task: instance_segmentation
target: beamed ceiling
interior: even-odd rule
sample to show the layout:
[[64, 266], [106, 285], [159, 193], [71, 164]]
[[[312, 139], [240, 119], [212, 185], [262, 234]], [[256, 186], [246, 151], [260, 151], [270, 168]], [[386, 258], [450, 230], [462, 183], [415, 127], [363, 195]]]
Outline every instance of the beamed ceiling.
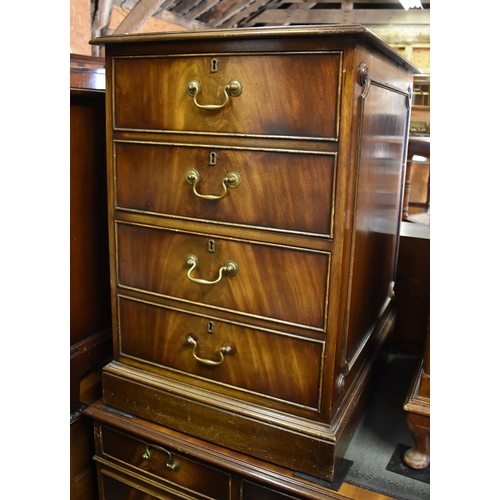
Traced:
[[[93, 0], [93, 38], [103, 35], [136, 33], [152, 16], [185, 29], [202, 29], [321, 24], [362, 24], [380, 36], [388, 43], [398, 44], [430, 43], [430, 0], [423, 0], [424, 9], [411, 9], [406, 12], [397, 0], [344, 0], [338, 1], [320, 0], [316, 1], [302, 0]], [[118, 27], [111, 31], [108, 26], [113, 4], [129, 12]]]

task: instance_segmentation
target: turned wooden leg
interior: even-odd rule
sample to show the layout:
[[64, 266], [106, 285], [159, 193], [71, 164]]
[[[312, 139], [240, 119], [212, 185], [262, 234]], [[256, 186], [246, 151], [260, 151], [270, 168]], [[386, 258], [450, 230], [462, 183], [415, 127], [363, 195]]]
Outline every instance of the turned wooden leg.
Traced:
[[414, 469], [422, 469], [428, 466], [430, 462], [430, 417], [413, 413], [407, 413], [407, 424], [412, 434], [412, 436], [415, 442], [415, 447], [406, 451], [403, 458], [406, 465]]

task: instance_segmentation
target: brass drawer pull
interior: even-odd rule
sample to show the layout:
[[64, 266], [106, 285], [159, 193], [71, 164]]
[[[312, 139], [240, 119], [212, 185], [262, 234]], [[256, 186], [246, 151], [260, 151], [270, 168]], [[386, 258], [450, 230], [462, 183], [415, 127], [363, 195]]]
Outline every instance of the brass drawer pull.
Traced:
[[199, 172], [195, 169], [190, 169], [186, 174], [186, 179], [189, 184], [193, 185], [193, 191], [195, 195], [203, 199], [210, 200], [217, 200], [223, 198], [227, 194], [228, 190], [227, 188], [235, 188], [239, 186], [241, 182], [241, 176], [236, 172], [228, 172], [222, 181], [222, 185], [224, 190], [221, 195], [207, 195], [201, 194], [197, 191], [196, 187], [200, 180], [200, 176]]
[[149, 461], [152, 457], [151, 453], [150, 448], [154, 448], [163, 452], [168, 455], [167, 463], [166, 461], [165, 465], [168, 469], [176, 472], [180, 470], [181, 467], [179, 462], [172, 457], [171, 453], [167, 450], [159, 446], [151, 444], [146, 444], [145, 450], [142, 456], [142, 458]]
[[201, 279], [193, 278], [191, 275], [192, 271], [198, 267], [199, 262], [196, 256], [190, 254], [186, 256], [185, 263], [190, 268], [187, 274], [188, 279], [195, 283], [205, 285], [210, 285], [218, 283], [222, 278], [223, 274], [225, 273], [229, 276], [234, 276], [238, 273], [239, 269], [237, 263], [233, 261], [229, 260], [225, 262], [224, 266], [219, 269], [219, 273], [218, 278], [214, 281], [209, 281]]
[[230, 355], [235, 354], [235, 348], [231, 346], [224, 346], [219, 349], [220, 360], [216, 361], [211, 360], [198, 357], [196, 353], [196, 349], [198, 344], [197, 338], [193, 335], [187, 335], [186, 339], [187, 343], [193, 347], [192, 352], [194, 358], [199, 362], [205, 365], [212, 366], [217, 366], [223, 363], [225, 359], [225, 355]]
[[194, 103], [199, 109], [214, 110], [221, 109], [227, 105], [229, 101], [229, 97], [235, 97], [239, 96], [242, 92], [243, 88], [241, 83], [237, 80], [233, 78], [224, 88], [225, 100], [222, 104], [218, 105], [202, 105], [197, 102], [197, 97], [201, 90], [201, 85], [198, 81], [194, 80], [190, 81], [187, 85], [186, 89], [188, 94], [193, 97]]

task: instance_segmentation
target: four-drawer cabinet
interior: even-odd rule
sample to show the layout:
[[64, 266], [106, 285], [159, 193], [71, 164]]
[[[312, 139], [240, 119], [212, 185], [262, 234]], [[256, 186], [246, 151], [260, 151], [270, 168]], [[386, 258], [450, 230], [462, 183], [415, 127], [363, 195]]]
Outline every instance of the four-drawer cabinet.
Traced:
[[[106, 46], [108, 187], [114, 359], [103, 371], [103, 404], [164, 428], [277, 466], [330, 481], [359, 420], [378, 352], [394, 327], [393, 289], [396, 265], [413, 74], [419, 71], [363, 26], [259, 28], [112, 36], [91, 41]], [[127, 461], [128, 437], [105, 428], [100, 435], [107, 448]], [[227, 478], [222, 474], [206, 481], [222, 492], [201, 492], [209, 498], [222, 498]], [[197, 464], [187, 462], [194, 475], [210, 474]], [[101, 475], [101, 484], [119, 482], [121, 478]]]

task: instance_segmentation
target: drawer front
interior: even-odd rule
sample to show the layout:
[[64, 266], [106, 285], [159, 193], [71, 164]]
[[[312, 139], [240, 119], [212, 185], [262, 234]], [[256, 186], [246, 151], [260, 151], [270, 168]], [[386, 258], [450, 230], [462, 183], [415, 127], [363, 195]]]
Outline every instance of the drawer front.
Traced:
[[167, 491], [162, 491], [156, 488], [138, 481], [134, 479], [116, 474], [101, 467], [98, 467], [99, 480], [101, 485], [101, 493], [100, 500], [184, 500], [187, 498], [200, 498], [198, 497], [179, 496]]
[[182, 488], [183, 493], [194, 494], [202, 494], [209, 498], [224, 500], [229, 498], [230, 480], [229, 474], [186, 457], [164, 447], [151, 443], [145, 442], [105, 426], [101, 426], [101, 432], [102, 452], [105, 457], [114, 459], [126, 464], [150, 479], [156, 480], [160, 479], [178, 487]]
[[[118, 129], [181, 131], [290, 137], [296, 136], [337, 140], [339, 81], [341, 59], [340, 52], [325, 53], [241, 54], [223, 55], [114, 58], [113, 88], [114, 92], [114, 126]], [[225, 87], [234, 80], [240, 82], [242, 90], [238, 96], [225, 95]], [[193, 97], [187, 91], [188, 82], [197, 81], [200, 86], [199, 93]], [[201, 109], [197, 104], [201, 106], [224, 106], [217, 109]], [[212, 72], [213, 59], [217, 59], [217, 72]]]
[[[236, 150], [201, 147], [189, 147], [154, 144], [116, 142], [115, 150], [116, 206], [121, 209], [179, 217], [223, 222], [330, 236], [332, 218], [336, 156], [328, 155]], [[195, 185], [186, 179], [193, 170], [198, 173], [199, 180]], [[224, 180], [232, 175], [239, 180], [236, 185]], [[208, 195], [219, 199], [207, 199]]]
[[123, 223], [117, 223], [118, 257], [118, 285], [189, 302], [193, 302], [216, 308], [315, 328], [321, 331], [325, 331], [329, 259], [328, 253], [240, 241]]
[[[221, 320], [172, 309], [119, 296], [119, 325], [121, 354], [150, 362], [207, 380], [220, 383], [318, 410], [320, 395], [323, 352], [323, 342], [290, 336], [283, 333], [259, 330], [255, 328], [232, 324]], [[195, 344], [187, 339], [194, 339]], [[228, 353], [223, 350], [229, 347]]]

